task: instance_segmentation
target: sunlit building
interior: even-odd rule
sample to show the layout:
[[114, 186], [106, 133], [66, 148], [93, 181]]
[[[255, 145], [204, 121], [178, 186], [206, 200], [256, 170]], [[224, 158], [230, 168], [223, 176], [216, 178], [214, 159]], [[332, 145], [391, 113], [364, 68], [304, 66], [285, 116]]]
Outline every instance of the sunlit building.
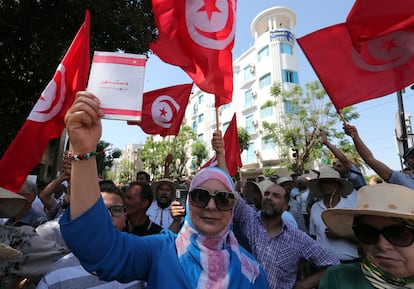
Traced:
[[[221, 106], [219, 112], [219, 122], [218, 126], [224, 133], [234, 113], [236, 113], [238, 127], [243, 127], [247, 130], [251, 137], [248, 148], [241, 154], [243, 165], [241, 173], [244, 178], [250, 178], [261, 174], [264, 167], [278, 168], [278, 172], [283, 170], [279, 165], [281, 161], [278, 147], [264, 141], [260, 132], [262, 122], [266, 121], [270, 123], [280, 122], [283, 114], [290, 109], [290, 104], [270, 95], [270, 88], [273, 83], [280, 83], [282, 90], [289, 90], [299, 83], [298, 72], [297, 48], [294, 30], [296, 22], [296, 14], [291, 10], [284, 7], [273, 7], [262, 12], [254, 18], [251, 24], [251, 32], [254, 38], [254, 44], [233, 62], [234, 80], [233, 100], [231, 104]], [[196, 89], [190, 99], [185, 118], [186, 124], [192, 127], [200, 141], [204, 142], [207, 148], [211, 151], [210, 143], [213, 131], [217, 128], [216, 112], [214, 106], [214, 96]], [[262, 107], [269, 100], [276, 101], [278, 105], [271, 107]]]

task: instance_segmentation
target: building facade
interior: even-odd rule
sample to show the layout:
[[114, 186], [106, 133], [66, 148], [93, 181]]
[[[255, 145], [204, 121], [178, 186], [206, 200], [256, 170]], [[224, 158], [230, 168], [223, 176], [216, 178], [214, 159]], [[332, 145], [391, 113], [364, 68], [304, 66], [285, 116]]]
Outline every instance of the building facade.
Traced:
[[[281, 161], [278, 147], [270, 143], [266, 143], [260, 133], [261, 124], [265, 121], [269, 123], [281, 122], [281, 116], [290, 109], [289, 103], [284, 103], [282, 99], [270, 95], [270, 88], [275, 83], [280, 83], [282, 90], [286, 91], [291, 89], [299, 83], [298, 74], [297, 48], [294, 30], [296, 22], [296, 14], [291, 10], [284, 7], [273, 7], [262, 12], [255, 17], [251, 24], [251, 32], [254, 37], [254, 45], [233, 62], [233, 78], [234, 86], [232, 103], [220, 107], [217, 121], [214, 100], [214, 96], [197, 89], [192, 94], [186, 111], [185, 122], [196, 132], [198, 140], [203, 141], [210, 152], [211, 150], [211, 136], [217, 127], [224, 133], [234, 113], [236, 113], [238, 127], [244, 127], [250, 135], [250, 142], [247, 150], [243, 151], [242, 156], [243, 167], [241, 171], [242, 178], [252, 178], [262, 173], [263, 167], [272, 167], [277, 169], [278, 174], [285, 175], [289, 173], [278, 166]], [[277, 105], [273, 106], [263, 106], [268, 101], [276, 101]]]

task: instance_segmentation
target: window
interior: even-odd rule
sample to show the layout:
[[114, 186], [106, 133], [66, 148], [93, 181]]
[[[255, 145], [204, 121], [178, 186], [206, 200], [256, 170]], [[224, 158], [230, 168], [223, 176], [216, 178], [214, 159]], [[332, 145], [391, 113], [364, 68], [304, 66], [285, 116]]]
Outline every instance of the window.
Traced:
[[281, 42], [280, 45], [280, 53], [283, 54], [289, 54], [293, 55], [293, 49], [292, 45], [291, 45], [287, 43]]
[[198, 96], [198, 104], [202, 104], [204, 101], [204, 95], [202, 94]]
[[205, 115], [201, 114], [198, 116], [198, 123], [203, 122], [204, 116]]
[[258, 63], [262, 63], [260, 62], [265, 61], [268, 59], [269, 55], [269, 46], [265, 46], [265, 47], [261, 49], [258, 53]]
[[263, 76], [259, 79], [259, 87], [260, 89], [264, 87], [269, 86], [271, 83], [271, 76], [269, 72], [268, 74], [267, 74]]
[[253, 115], [248, 115], [248, 117], [247, 115], [245, 119], [246, 121], [246, 129], [248, 133], [253, 133], [254, 131], [253, 119]]
[[249, 89], [245, 91], [245, 107], [249, 107], [253, 105], [254, 100], [253, 99], [252, 89]]
[[267, 151], [274, 150], [274, 146], [272, 142], [270, 141], [268, 141], [262, 140], [262, 151]]
[[193, 115], [197, 115], [198, 113], [198, 107], [196, 103], [194, 103], [193, 108]]
[[202, 133], [198, 135], [197, 138], [198, 141], [203, 142], [203, 134]]
[[223, 125], [222, 132], [226, 132], [227, 129], [230, 123], [229, 120], [227, 123], [226, 121]]
[[246, 156], [246, 163], [251, 163], [255, 162], [254, 145], [254, 143], [249, 143], [248, 146]]
[[269, 107], [261, 108], [260, 109], [260, 116], [261, 118], [265, 118], [273, 115], [273, 109], [270, 105]]
[[284, 101], [284, 109], [285, 113], [291, 114], [295, 114], [296, 112], [296, 110], [294, 106], [291, 102], [292, 101]]
[[255, 72], [251, 67], [253, 66], [249, 65], [247, 66], [243, 69], [243, 81], [245, 82], [253, 78], [255, 74]]
[[225, 104], [221, 106], [221, 109], [222, 111], [230, 107], [230, 104], [228, 103], [229, 104]]
[[282, 80], [283, 82], [287, 82], [292, 83], [299, 84], [298, 77], [298, 73], [295, 71], [286, 70], [282, 70]]
[[195, 131], [196, 131], [197, 127], [197, 125], [195, 121], [193, 121], [192, 124], [192, 130]]

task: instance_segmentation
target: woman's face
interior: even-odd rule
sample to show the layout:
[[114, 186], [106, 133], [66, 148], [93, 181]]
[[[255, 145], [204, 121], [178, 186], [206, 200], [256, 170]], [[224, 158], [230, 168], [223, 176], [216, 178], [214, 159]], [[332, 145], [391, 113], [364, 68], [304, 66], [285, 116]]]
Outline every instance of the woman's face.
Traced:
[[[193, 224], [200, 233], [206, 236], [213, 236], [218, 234], [224, 230], [229, 224], [232, 217], [232, 211], [221, 211], [217, 209], [214, 199], [210, 198], [209, 202], [205, 208], [201, 208], [194, 206], [190, 204], [190, 217]], [[213, 195], [220, 191], [228, 192], [229, 191], [224, 184], [216, 180], [211, 179], [199, 185], [198, 188], [202, 188], [207, 190]]]
[[[361, 243], [362, 248], [368, 260], [392, 276], [402, 278], [414, 276], [414, 243], [407, 247], [400, 247], [393, 245], [380, 234], [378, 241], [375, 244], [369, 245]], [[367, 224], [379, 230], [387, 226], [401, 224], [397, 221], [386, 217], [376, 216], [363, 216], [358, 224]]]

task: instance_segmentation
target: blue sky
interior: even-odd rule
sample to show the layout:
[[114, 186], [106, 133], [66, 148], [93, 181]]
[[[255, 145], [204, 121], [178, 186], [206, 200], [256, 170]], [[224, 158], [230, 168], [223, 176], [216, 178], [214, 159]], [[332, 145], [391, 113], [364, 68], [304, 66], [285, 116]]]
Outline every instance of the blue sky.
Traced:
[[[238, 0], [236, 39], [233, 54], [234, 60], [250, 47], [253, 42], [253, 38], [250, 31], [250, 24], [254, 17], [265, 9], [276, 6], [282, 6], [292, 9], [296, 14], [296, 22], [295, 33], [297, 38], [322, 28], [339, 23], [344, 22], [354, 2], [350, 0], [333, 1], [329, 0], [315, 0], [311, 1], [303, 0], [278, 1], [262, 0], [250, 1], [246, 0]], [[394, 139], [395, 117], [398, 107], [396, 93], [388, 96], [358, 104], [354, 106], [360, 114], [360, 119], [350, 122], [358, 128], [361, 137], [372, 151], [377, 158], [394, 169], [400, 169], [400, 163]], [[192, 82], [190, 78], [178, 68], [162, 62], [152, 54], [146, 66], [144, 92], [172, 85]], [[147, 135], [137, 126], [128, 126], [123, 121], [103, 120], [103, 134], [102, 139], [113, 144], [113, 146], [122, 149], [130, 143], [144, 143]], [[318, 79], [299, 47], [299, 77], [301, 85]], [[410, 110], [413, 106], [413, 99], [414, 91], [408, 90], [403, 96], [405, 111], [411, 114]]]

